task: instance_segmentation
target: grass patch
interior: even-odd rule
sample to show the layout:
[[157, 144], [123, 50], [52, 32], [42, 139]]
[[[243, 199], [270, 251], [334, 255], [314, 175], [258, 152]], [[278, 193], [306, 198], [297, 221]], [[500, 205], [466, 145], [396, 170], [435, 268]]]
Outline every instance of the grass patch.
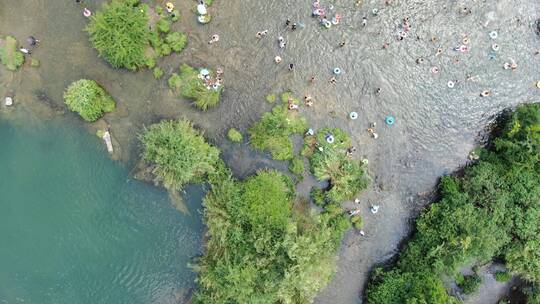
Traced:
[[14, 37], [10, 36], [6, 36], [4, 39], [0, 39], [0, 61], [5, 65], [8, 70], [14, 71], [24, 64], [25, 58], [23, 54], [18, 50], [17, 45], [17, 41]]
[[[186, 64], [182, 64], [178, 74], [174, 73], [169, 79], [168, 83], [171, 89], [175, 90], [182, 96], [194, 100], [195, 106], [203, 111], [216, 106], [219, 104], [221, 92], [223, 91], [223, 87], [221, 84], [216, 88], [206, 85], [203, 79], [198, 77], [199, 71]], [[212, 71], [210, 71], [211, 78], [213, 74]]]
[[471, 294], [478, 290], [479, 287], [482, 282], [482, 280], [480, 276], [476, 274], [463, 276], [465, 275], [462, 275], [464, 274], [458, 273], [456, 277], [456, 284], [462, 289], [463, 293], [467, 294]]
[[91, 122], [95, 121], [103, 116], [104, 113], [113, 111], [115, 107], [115, 103], [111, 96], [93, 80], [82, 79], [70, 84], [64, 94], [64, 101], [70, 110], [76, 112], [85, 120]]
[[219, 159], [219, 150], [206, 142], [201, 132], [194, 129], [192, 123], [186, 120], [180, 120], [176, 121], [163, 121], [157, 124], [152, 125], [139, 136], [144, 148], [143, 158], [153, 166], [152, 171], [154, 178], [155, 184], [163, 184], [164, 187], [170, 190], [180, 190], [185, 184], [195, 182], [202, 182], [205, 176], [214, 172], [217, 163]]
[[256, 149], [270, 152], [273, 159], [280, 160], [289, 160], [294, 157], [293, 144], [291, 137], [294, 134], [302, 134], [307, 128], [307, 123], [305, 118], [301, 117], [297, 111], [292, 111], [288, 110], [287, 103], [290, 97], [296, 104], [300, 103], [287, 92], [281, 95], [285, 102], [274, 107], [271, 112], [264, 113], [262, 118], [249, 129], [250, 139], [251, 145]]
[[305, 136], [303, 154], [309, 158], [311, 171], [318, 180], [328, 180], [330, 184], [330, 188], [326, 192], [325, 199], [330, 202], [340, 202], [345, 200], [352, 199], [369, 185], [369, 180], [364, 171], [363, 165], [358, 161], [354, 160], [347, 155], [347, 149], [351, 147], [350, 137], [339, 128], [333, 129], [326, 128], [319, 131], [314, 136]]
[[289, 166], [288, 168], [291, 173], [301, 176], [304, 172], [305, 170], [303, 158], [297, 156], [290, 160]]
[[163, 70], [158, 67], [155, 67], [153, 70], [153, 76], [157, 79], [161, 78], [163, 75], [164, 74]]
[[227, 135], [228, 139], [233, 142], [237, 143], [242, 141], [243, 139], [243, 137], [241, 133], [237, 130], [234, 128], [232, 128], [228, 130]]
[[496, 281], [501, 282], [506, 282], [510, 280], [512, 276], [509, 272], [505, 271], [498, 271], [496, 272], [495, 272], [494, 276], [496, 280]]
[[165, 41], [170, 47], [173, 51], [178, 53], [182, 51], [185, 47], [187, 44], [187, 35], [179, 32], [174, 32], [170, 33], [166, 36]]

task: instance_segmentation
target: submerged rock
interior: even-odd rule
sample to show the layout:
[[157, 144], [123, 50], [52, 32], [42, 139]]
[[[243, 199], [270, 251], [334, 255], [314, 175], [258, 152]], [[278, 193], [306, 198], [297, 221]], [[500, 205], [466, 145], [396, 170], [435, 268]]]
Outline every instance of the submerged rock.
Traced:
[[11, 106], [13, 105], [13, 101], [12, 97], [6, 97], [5, 100], [5, 106]]

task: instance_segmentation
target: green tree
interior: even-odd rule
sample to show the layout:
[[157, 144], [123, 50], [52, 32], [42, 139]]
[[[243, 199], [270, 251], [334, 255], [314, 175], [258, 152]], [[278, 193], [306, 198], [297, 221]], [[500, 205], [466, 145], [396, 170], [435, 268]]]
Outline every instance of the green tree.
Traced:
[[156, 183], [162, 183], [167, 189], [174, 190], [180, 190], [185, 184], [193, 182], [201, 182], [206, 175], [214, 172], [217, 163], [219, 159], [219, 150], [206, 142], [201, 132], [194, 129], [192, 123], [186, 120], [180, 120], [176, 121], [163, 121], [157, 124], [151, 125], [144, 133], [139, 136], [144, 148], [143, 158], [152, 165], [152, 171]]
[[78, 113], [81, 117], [87, 121], [92, 122], [102, 117], [104, 112], [105, 113], [113, 111], [115, 107], [115, 103], [111, 96], [93, 80], [82, 79], [72, 83], [67, 89], [64, 94], [64, 101], [70, 110]]

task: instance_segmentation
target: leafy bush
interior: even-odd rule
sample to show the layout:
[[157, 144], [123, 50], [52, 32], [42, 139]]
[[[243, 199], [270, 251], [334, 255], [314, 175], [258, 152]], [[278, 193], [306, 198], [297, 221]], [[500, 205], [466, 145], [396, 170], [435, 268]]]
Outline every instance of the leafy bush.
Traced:
[[64, 101], [70, 110], [78, 113], [81, 117], [87, 121], [92, 122], [102, 117], [104, 112], [105, 113], [113, 111], [115, 107], [115, 102], [95, 81], [91, 80], [82, 79], [72, 83], [69, 86], [64, 94]]
[[126, 68], [131, 70], [135, 70], [145, 65], [146, 61], [145, 51], [148, 46], [148, 41], [150, 34], [148, 23], [149, 19], [146, 13], [146, 6], [139, 3], [139, 1], [129, 1], [115, 0], [108, 4], [104, 4], [102, 10], [92, 15], [90, 22], [86, 29], [90, 36], [90, 40], [94, 48], [98, 51], [99, 55], [107, 60], [114, 68]]
[[168, 33], [170, 30], [171, 24], [167, 19], [161, 18], [161, 20], [160, 18], [156, 24], [156, 26], [159, 32], [166, 33]]
[[[540, 198], [540, 104], [531, 104], [519, 107], [505, 120], [492, 144], [480, 153], [480, 161], [465, 169], [462, 177], [442, 177], [440, 184], [440, 200], [425, 210], [417, 221], [416, 226], [417, 231], [401, 254], [397, 266], [391, 271], [399, 271], [404, 274], [421, 272], [434, 274], [436, 280], [440, 280], [440, 275], [454, 273], [458, 267], [472, 261], [484, 261], [496, 256], [503, 256], [509, 270], [532, 282], [540, 282]], [[367, 295], [382, 292], [390, 292], [390, 282], [372, 280], [367, 291]], [[465, 278], [461, 285], [465, 292], [472, 292], [479, 283], [479, 278]], [[371, 297], [370, 303], [384, 303], [376, 297]]]
[[325, 203], [326, 205], [325, 196], [325, 191], [322, 189], [315, 187], [313, 187], [310, 192], [310, 196], [314, 204], [320, 207], [324, 207]]
[[172, 32], [167, 35], [165, 39], [166, 43], [170, 46], [173, 51], [177, 52], [177, 53], [182, 51], [185, 47], [187, 43], [187, 35], [183, 33], [176, 32]]
[[272, 104], [273, 103], [276, 101], [276, 95], [274, 94], [270, 94], [266, 96], [266, 100], [267, 102]]
[[7, 69], [13, 71], [17, 70], [21, 66], [22, 66], [25, 60], [24, 54], [20, 52], [17, 47], [17, 42], [15, 38], [11, 36], [6, 36], [4, 40], [0, 39], [0, 61], [5, 65]]
[[153, 74], [156, 79], [158, 79], [162, 77], [164, 73], [163, 70], [158, 67], [155, 67], [153, 71]]
[[239, 131], [234, 128], [230, 128], [232, 129], [229, 129], [227, 135], [230, 141], [235, 142], [240, 142], [243, 140], [243, 136], [242, 135]]
[[199, 109], [204, 110], [218, 105], [223, 87], [222, 85], [215, 89], [211, 87], [209, 89], [199, 77], [198, 79], [198, 71], [186, 64], [182, 64], [180, 68], [180, 73], [172, 75], [168, 82], [170, 87], [176, 90], [184, 97], [195, 100], [195, 104]]
[[289, 160], [294, 157], [293, 144], [291, 137], [294, 134], [302, 134], [307, 127], [306, 120], [299, 115], [297, 111], [289, 111], [286, 102], [284, 104], [275, 106], [272, 111], [263, 114], [262, 118], [249, 129], [250, 139], [251, 145], [256, 149], [269, 151], [272, 157], [277, 160]]
[[479, 287], [482, 282], [482, 279], [478, 274], [468, 275], [465, 276], [460, 273], [458, 273], [458, 275], [456, 279], [456, 284], [462, 289], [463, 293], [467, 294], [471, 294], [475, 292]]
[[219, 150], [207, 143], [201, 133], [193, 128], [192, 123], [186, 120], [180, 120], [176, 121], [163, 121], [157, 124], [152, 125], [139, 137], [144, 147], [143, 157], [146, 161], [150, 162], [153, 167], [152, 172], [156, 183], [162, 183], [168, 190], [180, 190], [185, 184], [193, 182], [200, 182], [208, 174], [214, 172], [216, 164], [219, 159]]
[[[360, 162], [356, 161], [349, 157], [346, 153], [351, 144], [348, 135], [340, 129], [322, 129], [313, 136], [305, 136], [305, 142], [304, 155], [308, 156], [312, 173], [319, 180], [328, 180], [330, 183], [330, 190], [326, 192], [326, 197], [329, 201], [338, 202], [345, 200], [354, 198], [359, 192], [367, 188], [369, 181]], [[327, 140], [330, 136], [334, 138], [332, 143]]]
[[496, 280], [496, 281], [501, 282], [506, 282], [510, 280], [512, 276], [511, 275], [509, 272], [505, 271], [499, 271], [495, 272], [494, 276]]
[[294, 157], [291, 161], [290, 159], [289, 170], [290, 172], [297, 175], [301, 175], [303, 174], [305, 169], [304, 166], [304, 162], [302, 158], [300, 157]]
[[180, 14], [179, 10], [173, 10], [173, 12], [171, 14], [171, 21], [174, 22], [178, 21], [180, 18]]

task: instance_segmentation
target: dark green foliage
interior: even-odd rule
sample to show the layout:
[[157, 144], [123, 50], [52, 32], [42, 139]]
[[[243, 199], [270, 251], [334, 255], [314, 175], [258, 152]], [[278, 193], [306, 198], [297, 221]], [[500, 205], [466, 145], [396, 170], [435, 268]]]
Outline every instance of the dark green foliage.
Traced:
[[288, 110], [287, 101], [291, 93], [285, 93], [281, 96], [285, 101], [283, 104], [275, 106], [271, 112], [264, 113], [261, 119], [249, 129], [250, 138], [250, 142], [255, 149], [269, 151], [273, 159], [280, 160], [289, 160], [294, 157], [293, 144], [291, 137], [294, 134], [301, 134], [306, 130], [307, 126], [306, 120], [296, 111], [292, 111]]
[[403, 273], [396, 269], [389, 271], [385, 271], [381, 269], [376, 269], [371, 277], [371, 281], [366, 294], [367, 302], [374, 304], [396, 304], [411, 303], [440, 304], [445, 304], [460, 303], [455, 298], [448, 296], [441, 280], [436, 276], [429, 273], [419, 273], [407, 272]]
[[459, 272], [456, 278], [456, 283], [462, 290], [464, 294], [471, 294], [475, 292], [478, 288], [482, 282], [482, 280], [480, 276], [476, 274], [471, 275], [467, 275], [465, 276], [460, 273]]
[[173, 51], [177, 52], [177, 53], [182, 51], [185, 47], [187, 43], [187, 35], [182, 33], [176, 32], [172, 32], [167, 35], [165, 39], [166, 43], [170, 46]]
[[168, 190], [180, 190], [185, 184], [193, 182], [201, 182], [206, 175], [214, 172], [216, 164], [219, 159], [219, 150], [207, 143], [201, 133], [193, 128], [191, 122], [184, 120], [176, 121], [163, 121], [157, 124], [152, 125], [139, 137], [144, 147], [143, 158], [152, 165], [152, 172], [156, 183], [162, 183]]
[[[426, 210], [417, 221], [417, 231], [401, 255], [395, 271], [405, 274], [410, 273], [432, 273], [436, 280], [440, 280], [440, 275], [453, 273], [460, 266], [470, 262], [488, 260], [495, 256], [504, 256], [508, 270], [530, 281], [540, 282], [540, 202], [540, 104], [532, 104], [519, 107], [505, 122], [499, 135], [493, 142], [491, 149], [480, 151], [480, 161], [465, 169], [463, 177], [443, 177], [440, 184], [441, 199]], [[367, 291], [368, 296], [375, 291], [393, 292], [391, 282], [372, 280]], [[463, 287], [470, 292], [479, 279], [471, 278]], [[370, 303], [384, 303], [372, 296]]]
[[92, 16], [89, 24], [86, 29], [90, 36], [90, 41], [101, 57], [105, 58], [113, 67], [134, 70], [145, 65], [146, 61], [145, 51], [148, 46], [148, 40], [150, 36], [150, 32], [148, 26], [148, 18], [145, 5], [140, 5], [139, 1], [129, 1], [115, 0], [108, 4], [105, 3], [102, 9]]
[[20, 52], [17, 47], [17, 42], [15, 38], [11, 36], [7, 36], [3, 39], [0, 39], [0, 61], [5, 65], [7, 69], [13, 71], [17, 70], [21, 66], [22, 66], [25, 60], [24, 54]]
[[243, 140], [243, 136], [242, 135], [239, 131], [234, 128], [232, 128], [228, 130], [227, 135], [230, 141], [235, 142], [240, 142]]
[[290, 172], [297, 175], [301, 175], [303, 174], [305, 169], [304, 166], [304, 162], [302, 157], [298, 157], [298, 156], [290, 160], [289, 169]]
[[167, 56], [171, 54], [172, 50], [171, 46], [169, 44], [165, 43], [163, 43], [160, 47], [159, 49], [161, 57], [162, 56]]
[[310, 192], [310, 196], [314, 204], [320, 207], [324, 207], [325, 203], [326, 205], [325, 196], [325, 191], [322, 189], [315, 187], [313, 187]]
[[[309, 159], [311, 171], [318, 180], [328, 180], [330, 183], [330, 188], [326, 194], [326, 199], [330, 201], [337, 202], [354, 198], [356, 194], [368, 187], [369, 181], [360, 162], [354, 160], [346, 154], [347, 149], [351, 146], [349, 136], [340, 129], [327, 129], [320, 130], [313, 136], [305, 136], [305, 147], [303, 152]], [[328, 136], [334, 136], [334, 142], [330, 144], [327, 140]]]
[[506, 282], [510, 280], [512, 276], [511, 275], [509, 272], [505, 271], [499, 271], [495, 272], [494, 276], [496, 280], [496, 281], [501, 282]]
[[102, 117], [104, 113], [113, 111], [115, 107], [115, 102], [95, 81], [91, 80], [82, 79], [72, 83], [69, 86], [64, 94], [64, 101], [70, 110], [78, 113], [81, 117], [87, 121], [92, 122]]
[[195, 106], [202, 110], [206, 110], [219, 104], [220, 96], [224, 86], [221, 85], [216, 89], [206, 86], [202, 79], [198, 77], [199, 72], [195, 69], [186, 64], [182, 64], [180, 68], [180, 73], [178, 74], [174, 73], [168, 81], [170, 87], [176, 90], [184, 97], [189, 98], [194, 100]]
[[194, 303], [228, 304], [233, 303], [311, 303], [317, 292], [327, 284], [335, 268], [335, 257], [343, 232], [350, 227], [340, 208], [314, 216], [309, 210], [302, 211], [293, 209], [294, 190], [290, 179], [275, 171], [261, 171], [255, 176], [249, 178], [244, 182], [238, 182], [225, 172], [209, 179], [213, 189], [205, 199], [205, 217], [207, 224], [209, 237], [206, 254], [199, 263], [199, 288], [194, 297]]
[[157, 28], [159, 32], [166, 33], [170, 32], [171, 22], [166, 19], [162, 18], [158, 20], [158, 21], [156, 24], [156, 28]]

